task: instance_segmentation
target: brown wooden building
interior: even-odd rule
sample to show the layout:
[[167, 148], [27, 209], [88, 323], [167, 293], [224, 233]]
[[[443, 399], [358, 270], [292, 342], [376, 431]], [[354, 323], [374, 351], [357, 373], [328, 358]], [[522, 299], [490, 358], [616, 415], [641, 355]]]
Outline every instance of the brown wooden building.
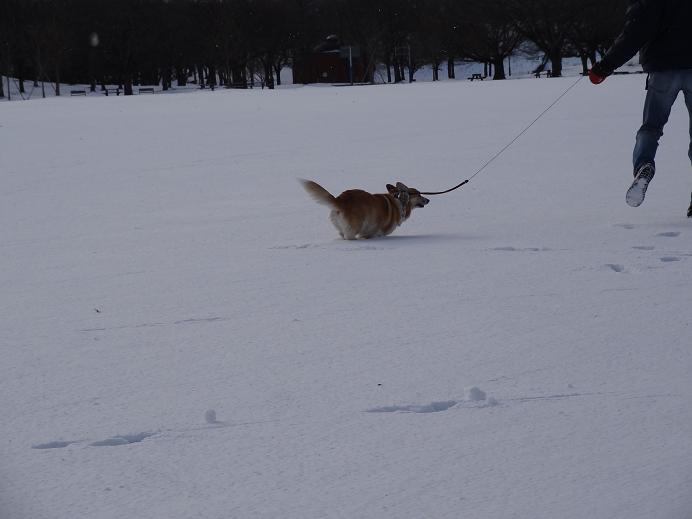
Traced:
[[341, 46], [337, 36], [333, 35], [326, 38], [324, 42], [315, 48], [311, 53], [294, 59], [293, 64], [293, 84], [324, 83], [363, 83], [372, 81], [372, 73], [367, 70], [367, 62], [363, 55], [358, 47]]

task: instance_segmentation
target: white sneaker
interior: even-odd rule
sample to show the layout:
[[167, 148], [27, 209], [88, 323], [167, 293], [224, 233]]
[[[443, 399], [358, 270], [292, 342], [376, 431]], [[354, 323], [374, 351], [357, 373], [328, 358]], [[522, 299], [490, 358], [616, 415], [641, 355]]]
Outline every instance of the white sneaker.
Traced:
[[626, 194], [626, 203], [632, 207], [638, 207], [643, 203], [648, 186], [655, 173], [654, 165], [650, 163], [642, 164], [635, 173], [635, 178], [632, 184]]

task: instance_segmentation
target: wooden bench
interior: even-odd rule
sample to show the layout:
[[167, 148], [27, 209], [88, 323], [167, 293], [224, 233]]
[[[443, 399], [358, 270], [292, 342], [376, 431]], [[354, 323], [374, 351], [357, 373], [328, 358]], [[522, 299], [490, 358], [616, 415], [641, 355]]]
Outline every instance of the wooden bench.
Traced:
[[543, 75], [548, 78], [552, 77], [552, 72], [550, 69], [543, 71], [538, 71], [534, 73], [534, 75], [536, 78], [540, 78], [542, 74]]
[[475, 73], [467, 79], [471, 81], [478, 80], [484, 81], [484, 77], [479, 73]]
[[149, 93], [154, 94], [155, 92], [153, 87], [142, 87], [138, 89], [138, 93], [140, 94], [145, 93]]
[[71, 90], [70, 93], [71, 96], [86, 96], [86, 90]]
[[117, 97], [118, 96], [120, 95], [120, 88], [118, 87], [116, 88], [107, 88], [103, 91], [104, 95], [108, 96], [109, 95], [115, 93]]

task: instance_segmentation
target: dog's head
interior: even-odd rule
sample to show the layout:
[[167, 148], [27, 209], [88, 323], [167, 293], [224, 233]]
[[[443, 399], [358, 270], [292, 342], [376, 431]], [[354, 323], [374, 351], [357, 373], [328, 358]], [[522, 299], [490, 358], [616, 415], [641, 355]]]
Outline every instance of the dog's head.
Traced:
[[404, 206], [408, 205], [412, 208], [421, 208], [428, 204], [430, 200], [421, 195], [421, 193], [416, 189], [408, 187], [401, 182], [397, 182], [395, 186], [388, 184], [386, 186], [389, 193], [401, 201]]

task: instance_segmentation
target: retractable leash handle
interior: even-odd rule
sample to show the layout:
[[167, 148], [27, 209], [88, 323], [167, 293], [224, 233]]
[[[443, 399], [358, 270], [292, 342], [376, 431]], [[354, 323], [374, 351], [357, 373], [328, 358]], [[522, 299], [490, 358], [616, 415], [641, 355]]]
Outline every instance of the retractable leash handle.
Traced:
[[433, 192], [421, 192], [421, 194], [428, 195], [436, 195], [448, 193], [463, 186], [484, 170], [489, 165], [503, 153], [538, 121], [542, 117], [566, 95], [571, 90], [585, 77], [581, 74], [578, 79], [573, 83], [563, 92], [526, 127], [476, 171], [473, 175], [459, 184], [445, 191]]

